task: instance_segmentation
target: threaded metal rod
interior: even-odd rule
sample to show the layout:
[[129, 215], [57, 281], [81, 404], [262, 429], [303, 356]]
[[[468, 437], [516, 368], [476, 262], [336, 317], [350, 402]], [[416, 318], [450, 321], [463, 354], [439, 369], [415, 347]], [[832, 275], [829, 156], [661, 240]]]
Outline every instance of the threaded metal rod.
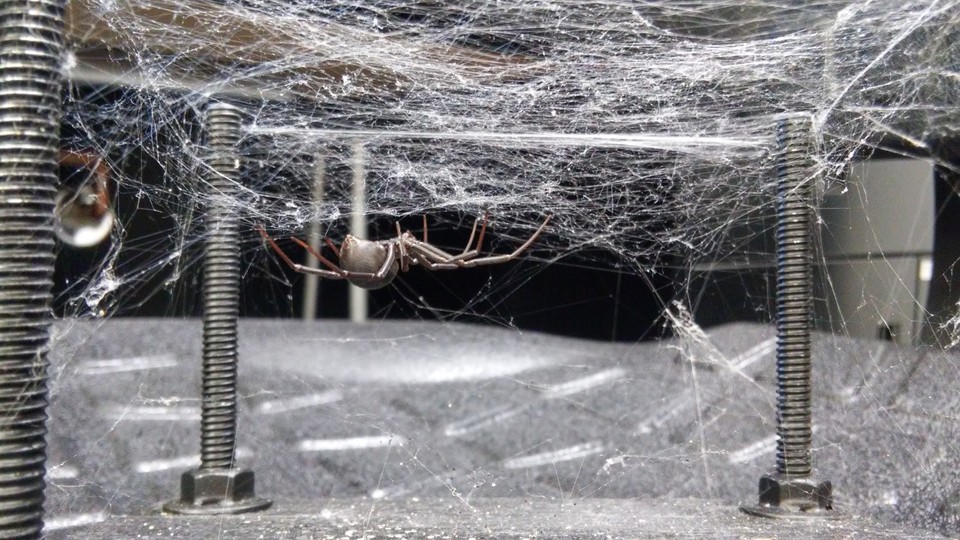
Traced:
[[241, 120], [239, 113], [233, 106], [215, 103], [208, 111], [206, 120], [209, 154], [207, 158], [209, 169], [209, 206], [206, 214], [207, 240], [204, 264], [203, 309], [203, 362], [202, 385], [201, 470], [233, 468], [235, 456], [237, 409], [238, 324], [240, 279], [239, 244], [239, 217], [233, 204], [239, 191], [239, 162], [237, 147], [240, 138]]
[[62, 85], [61, 62], [65, 0], [0, 0], [0, 538], [39, 538], [42, 532], [46, 451], [47, 363], [46, 356], [49, 344], [50, 309], [54, 252], [54, 217]]
[[812, 394], [811, 329], [812, 307], [812, 242], [813, 186], [816, 174], [812, 158], [814, 148], [811, 117], [786, 117], [777, 124], [777, 203], [777, 432], [776, 473], [762, 475], [759, 481], [759, 501], [757, 505], [742, 506], [741, 510], [752, 515], [770, 518], [834, 518], [838, 515], [833, 509], [832, 483], [812, 478]]
[[812, 158], [812, 129], [810, 118], [792, 117], [781, 121], [778, 126], [778, 141], [779, 155], [777, 189], [777, 389], [778, 393], [776, 470], [784, 478], [805, 478], [811, 475], [812, 416], [811, 411], [811, 356], [812, 262], [811, 229], [813, 169]]
[[209, 191], [206, 218], [206, 246], [204, 262], [201, 445], [201, 463], [199, 468], [185, 472], [181, 477], [181, 497], [164, 505], [165, 511], [178, 514], [199, 515], [233, 514], [261, 510], [270, 507], [271, 501], [255, 496], [255, 480], [253, 470], [235, 468], [235, 452], [237, 428], [238, 326], [240, 285], [239, 236], [239, 217], [235, 202], [239, 191], [240, 159], [237, 147], [241, 137], [241, 118], [238, 110], [227, 104], [214, 104], [208, 109], [205, 122], [207, 146], [206, 166]]

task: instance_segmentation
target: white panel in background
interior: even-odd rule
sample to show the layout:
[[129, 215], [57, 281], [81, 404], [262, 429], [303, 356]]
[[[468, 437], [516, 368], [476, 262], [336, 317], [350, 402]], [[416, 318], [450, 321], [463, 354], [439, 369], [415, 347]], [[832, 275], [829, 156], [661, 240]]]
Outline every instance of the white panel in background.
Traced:
[[[304, 274], [304, 289], [302, 301], [302, 316], [304, 320], [312, 320], [316, 318], [319, 286], [320, 277], [314, 274]], [[313, 175], [314, 183], [312, 191], [312, 202], [318, 206], [323, 203], [325, 187], [325, 157], [322, 153], [315, 156]], [[322, 232], [320, 222], [314, 218], [309, 226], [307, 237], [307, 244], [316, 251], [320, 253]], [[319, 268], [320, 261], [306, 252], [304, 265], [310, 268]]]
[[933, 246], [934, 204], [934, 168], [930, 161], [914, 159], [875, 159], [854, 164], [845, 185], [834, 187], [825, 194], [821, 208], [821, 236], [829, 281], [824, 292], [828, 313], [819, 315], [828, 320], [832, 330], [854, 336], [872, 338], [882, 337], [888, 330], [899, 343], [916, 342], [922, 325], [928, 284], [919, 277], [925, 263], [929, 264]]
[[[352, 209], [350, 231], [355, 238], [367, 239], [366, 203], [365, 152], [363, 142], [358, 140], [351, 146], [352, 192]], [[368, 312], [368, 291], [353, 285], [349, 285], [349, 314], [352, 322], [366, 322]]]
[[932, 162], [918, 159], [878, 159], [857, 163], [852, 167], [845, 186], [837, 186], [825, 194], [821, 210], [823, 221], [822, 236], [825, 255], [856, 255], [890, 253], [931, 253], [933, 244], [934, 194], [934, 171]]

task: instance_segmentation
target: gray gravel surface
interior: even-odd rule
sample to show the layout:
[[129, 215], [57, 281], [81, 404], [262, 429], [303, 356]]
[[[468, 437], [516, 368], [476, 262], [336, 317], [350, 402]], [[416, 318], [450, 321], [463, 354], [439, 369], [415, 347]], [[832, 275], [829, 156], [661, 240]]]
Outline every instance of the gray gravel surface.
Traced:
[[[281, 537], [263, 532], [274, 526], [291, 531], [289, 537], [315, 537], [302, 527], [325, 522], [334, 536], [354, 527], [328, 516], [351, 511], [387, 528], [405, 513], [419, 513], [426, 530], [447, 530], [456, 521], [480, 536], [560, 535], [555, 522], [578, 534], [664, 535], [666, 521], [655, 517], [669, 507], [678, 537], [739, 537], [752, 520], [735, 512], [735, 504], [755, 502], [758, 477], [772, 468], [774, 441], [774, 330], [762, 325], [731, 325], [710, 330], [708, 344], [681, 340], [633, 344], [599, 343], [491, 327], [429, 322], [317, 323], [249, 319], [241, 323], [241, 374], [240, 463], [255, 470], [258, 494], [278, 501], [269, 513], [252, 518], [248, 536], [242, 518], [169, 518], [156, 516], [162, 503], [178, 496], [179, 474], [197, 464], [199, 449], [200, 324], [197, 320], [117, 319], [60, 323], [53, 343], [48, 496], [48, 532], [80, 538], [114, 526], [135, 536], [150, 526], [174, 526], [178, 537], [207, 538], [215, 525], [227, 537]], [[821, 478], [833, 480], [838, 505], [849, 519], [844, 526], [866, 538], [895, 525], [956, 534], [959, 494], [957, 439], [957, 355], [819, 334], [815, 340], [815, 462]], [[593, 519], [621, 512], [645, 521], [611, 521], [610, 529], [596, 528]], [[514, 517], [476, 519], [478, 507], [491, 516], [506, 506]], [[522, 527], [508, 535], [500, 526]]]

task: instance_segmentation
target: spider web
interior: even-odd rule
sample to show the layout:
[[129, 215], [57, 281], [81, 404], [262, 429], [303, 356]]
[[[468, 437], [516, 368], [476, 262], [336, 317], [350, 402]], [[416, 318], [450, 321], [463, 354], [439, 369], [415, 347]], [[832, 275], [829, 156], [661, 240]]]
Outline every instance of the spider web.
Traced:
[[[751, 447], [716, 449], [710, 443], [711, 425], [736, 415], [763, 426], [773, 420], [770, 395], [753, 362], [761, 356], [770, 372], [777, 154], [775, 124], [786, 115], [808, 117], [813, 127], [817, 222], [815, 320], [823, 349], [859, 348], [881, 328], [901, 347], [856, 357], [862, 370], [909, 372], [917, 355], [934, 359], [947, 378], [956, 377], [956, 358], [935, 352], [960, 342], [959, 304], [943, 312], [926, 298], [931, 283], [950, 283], [953, 261], [934, 258], [930, 215], [905, 194], [895, 229], [912, 241], [905, 249], [882, 247], [891, 225], [874, 208], [866, 160], [909, 158], [921, 175], [916, 192], [955, 176], [959, 3], [947, 1], [824, 1], [795, 6], [766, 0], [654, 2], [537, 0], [529, 1], [229, 2], [86, 0], [70, 5], [63, 147], [95, 153], [109, 164], [115, 221], [110, 238], [92, 249], [62, 245], [57, 285], [58, 374], [94, 369], [82, 343], [127, 315], [170, 316], [179, 321], [199, 314], [200, 259], [208, 230], [203, 211], [213, 196], [205, 179], [203, 117], [211, 102], [235, 104], [243, 118], [240, 194], [228, 202], [241, 218], [245, 316], [300, 317], [305, 279], [289, 271], [263, 244], [255, 228], [262, 223], [298, 262], [307, 259], [286, 236], [341, 240], [360, 216], [374, 239], [393, 237], [395, 222], [419, 235], [426, 215], [432, 243], [457, 253], [477, 216], [492, 216], [485, 253], [510, 253], [551, 213], [551, 224], [520, 260], [481, 272], [411, 270], [370, 300], [369, 320], [404, 319], [456, 328], [460, 322], [478, 323], [522, 349], [544, 329], [575, 337], [620, 338], [605, 354], [629, 358], [632, 347], [688, 362], [676, 382], [681, 399], [623, 429], [636, 437], [691, 413], [694, 442], [667, 439], [643, 456], [614, 448], [601, 437], [564, 445], [564, 432], [526, 441], [494, 471], [463, 463], [460, 474], [447, 478], [435, 466], [457, 453], [428, 435], [418, 444], [389, 413], [336, 406], [343, 442], [383, 450], [380, 473], [353, 471], [373, 482], [351, 494], [374, 499], [442, 490], [469, 504], [463, 485], [496, 485], [516, 496], [572, 497], [621, 495], [639, 467], [656, 462], [680, 474], [696, 462], [706, 495], [734, 502], [750, 496], [710, 465], [718, 454], [725, 464], [754, 463]], [[170, 356], [133, 353], [123, 363], [147, 362], [137, 394], [121, 404], [98, 437], [119, 436], [151, 406], [172, 414], [171, 438], [183, 435], [179, 422], [196, 415], [189, 388], [149, 374], [178, 364]], [[442, 381], [484, 380], [495, 394], [506, 381], [545, 388], [547, 402], [610, 384], [644, 385], [642, 372], [586, 354], [569, 365], [584, 370], [579, 384], [516, 374], [543, 365], [438, 378]], [[930, 482], [852, 499], [876, 516], [958, 532], [949, 512], [925, 509], [934, 492], [944, 494], [951, 482]], [[292, 369], [272, 382], [245, 382], [247, 407], [267, 407], [268, 396], [301, 397], [312, 408], [342, 401], [352, 387]], [[617, 277], [612, 301], [540, 293], [517, 304], [525, 290], [547, 290], [558, 268]], [[507, 474], [597, 458], [593, 480], [546, 490], [540, 477]], [[106, 501], [97, 512], [136, 511], [137, 490], [158, 481], [135, 472], [123, 487], [91, 480]], [[527, 413], [529, 405], [507, 400], [489, 416], [441, 423], [448, 439]], [[346, 317], [347, 285], [320, 283], [321, 316]], [[717, 339], [711, 324], [745, 320], [760, 324], [734, 345]], [[716, 372], [757, 393], [757, 401], [739, 405], [716, 385]], [[871, 248], [853, 258], [842, 250], [855, 213]], [[91, 486], [51, 478], [65, 512]], [[879, 399], [866, 398], [865, 413], [886, 430], [902, 429]], [[411, 391], [425, 382], [390, 370], [370, 384], [393, 382]], [[930, 455], [906, 465], [931, 480], [942, 463]], [[837, 430], [817, 432], [818, 447], [842, 456]], [[855, 396], [878, 396], [887, 383], [864, 375]], [[261, 339], [296, 340], [300, 330], [280, 327]], [[451, 390], [450, 404], [467, 399], [477, 388], [464, 384]], [[894, 439], [906, 455], [919, 444], [903, 430]], [[471, 360], [440, 352], [459, 374]], [[748, 433], [762, 451], [772, 428]], [[414, 327], [388, 339], [393, 346], [421, 332]], [[361, 202], [352, 186], [361, 167], [365, 186]], [[160, 455], [189, 449], [168, 440]], [[162, 396], [149, 389], [162, 382], [175, 389]], [[87, 450], [61, 455], [65, 468]], [[590, 309], [604, 311], [595, 334]], [[368, 370], [356, 368], [350, 381], [362, 380]], [[327, 453], [321, 441], [303, 452]]]

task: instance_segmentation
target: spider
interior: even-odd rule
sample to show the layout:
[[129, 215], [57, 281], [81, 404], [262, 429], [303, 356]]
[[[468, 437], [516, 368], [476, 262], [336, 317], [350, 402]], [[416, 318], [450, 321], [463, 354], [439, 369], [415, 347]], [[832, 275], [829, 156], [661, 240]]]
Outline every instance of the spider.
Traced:
[[480, 218], [474, 221], [472, 232], [463, 251], [455, 256], [427, 242], [426, 216], [424, 216], [423, 237], [420, 241], [410, 231], [401, 232], [399, 223], [396, 224], [397, 237], [376, 241], [360, 239], [348, 234], [339, 248], [328, 238], [323, 239], [338, 257], [340, 265], [336, 265], [298, 238], [290, 238], [323, 264], [326, 268], [311, 268], [295, 263], [266, 232], [261, 224], [256, 228], [270, 246], [286, 264], [296, 272], [316, 275], [330, 279], [343, 279], [361, 288], [375, 290], [389, 285], [400, 271], [407, 272], [411, 266], [422, 266], [430, 270], [449, 270], [504, 263], [514, 259], [534, 242], [552, 218], [549, 214], [534, 233], [512, 253], [479, 257], [488, 221], [486, 212], [483, 217], [477, 242], [473, 244]]

